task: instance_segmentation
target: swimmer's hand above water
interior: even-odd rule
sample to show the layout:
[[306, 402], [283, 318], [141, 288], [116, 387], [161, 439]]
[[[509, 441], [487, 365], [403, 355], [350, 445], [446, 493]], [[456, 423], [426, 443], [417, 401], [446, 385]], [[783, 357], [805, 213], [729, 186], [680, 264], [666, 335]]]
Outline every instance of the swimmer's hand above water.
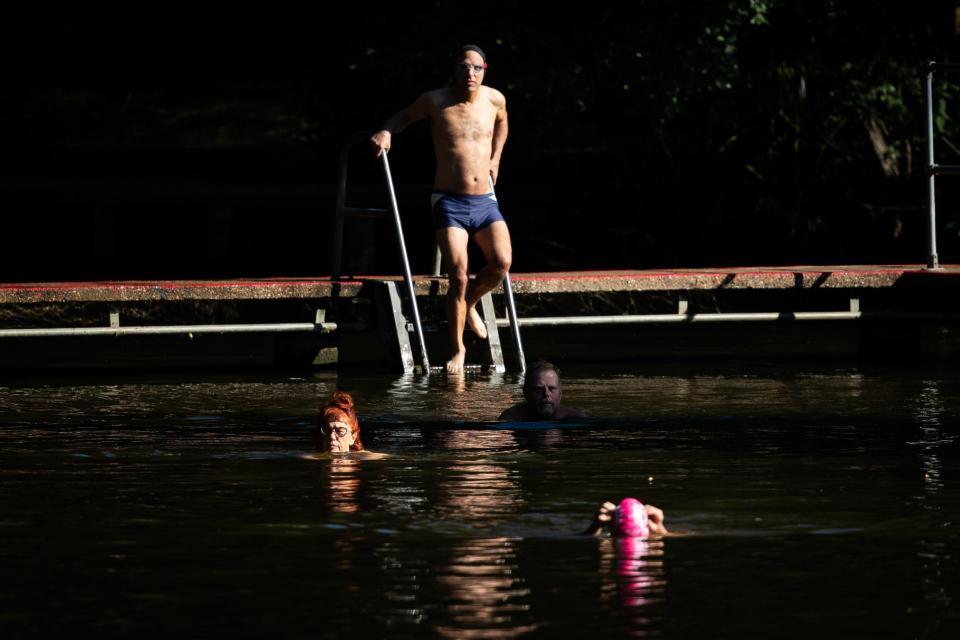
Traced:
[[662, 510], [652, 505], [646, 504], [644, 506], [647, 512], [648, 518], [648, 525], [650, 530], [650, 534], [657, 536], [669, 533], [664, 524], [664, 514]]
[[[604, 530], [609, 528], [616, 512], [617, 507], [614, 503], [607, 501], [600, 505], [591, 524], [584, 533], [588, 535], [600, 535]], [[643, 504], [642, 507], [646, 512], [647, 520], [646, 524], [651, 536], [660, 536], [669, 533], [664, 524], [664, 514], [662, 510], [650, 504]]]
[[608, 501], [601, 504], [597, 511], [593, 520], [584, 533], [587, 535], [599, 535], [612, 519], [612, 514], [616, 508], [613, 503]]

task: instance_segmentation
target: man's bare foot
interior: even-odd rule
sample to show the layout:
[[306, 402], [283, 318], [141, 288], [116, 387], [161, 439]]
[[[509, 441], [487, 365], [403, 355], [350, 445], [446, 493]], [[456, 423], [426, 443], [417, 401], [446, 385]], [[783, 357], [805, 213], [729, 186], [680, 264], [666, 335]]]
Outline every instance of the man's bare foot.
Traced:
[[446, 364], [446, 372], [455, 374], [463, 372], [466, 352], [462, 351], [454, 354]]
[[466, 324], [480, 339], [487, 339], [488, 335], [485, 325], [475, 307], [471, 307], [467, 315]]

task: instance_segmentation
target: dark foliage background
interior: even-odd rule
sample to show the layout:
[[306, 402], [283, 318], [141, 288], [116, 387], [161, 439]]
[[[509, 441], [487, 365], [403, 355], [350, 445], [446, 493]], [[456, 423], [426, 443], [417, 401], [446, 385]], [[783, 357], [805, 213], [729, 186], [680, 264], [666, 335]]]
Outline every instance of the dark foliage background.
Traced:
[[[957, 1], [882, 3], [830, 0], [648, 1], [584, 4], [565, 9], [552, 2], [431, 2], [330, 4], [276, 1], [253, 4], [172, 2], [43, 4], [9, 11], [0, 39], [6, 84], [0, 103], [0, 195], [6, 238], [0, 273], [5, 281], [98, 278], [324, 275], [330, 271], [328, 253], [339, 149], [349, 134], [374, 128], [422, 92], [449, 81], [449, 52], [465, 41], [484, 46], [492, 63], [486, 81], [507, 94], [511, 129], [497, 190], [515, 238], [515, 270], [925, 262], [925, 140], [923, 93], [925, 61], [958, 59]], [[426, 194], [434, 166], [427, 127], [421, 124], [398, 136], [391, 156], [415, 272], [429, 269], [430, 239]], [[348, 228], [349, 270], [397, 272], [390, 226], [357, 223]], [[938, 162], [958, 164], [957, 77], [938, 74], [935, 84]], [[944, 178], [938, 198], [940, 257], [943, 262], [959, 261], [958, 185]], [[362, 148], [351, 156], [356, 202], [383, 202], [378, 166]]]

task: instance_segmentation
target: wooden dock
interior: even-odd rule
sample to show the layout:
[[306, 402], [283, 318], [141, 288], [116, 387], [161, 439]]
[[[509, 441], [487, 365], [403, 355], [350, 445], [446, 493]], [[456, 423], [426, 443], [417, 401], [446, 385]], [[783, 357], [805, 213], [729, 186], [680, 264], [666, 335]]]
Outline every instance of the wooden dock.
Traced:
[[[905, 356], [943, 359], [956, 357], [960, 319], [960, 264], [933, 271], [918, 265], [858, 265], [523, 273], [511, 274], [528, 358], [547, 357], [558, 360], [638, 360], [682, 356], [698, 357]], [[0, 284], [0, 367], [6, 370], [50, 366], [187, 366], [208, 361], [231, 366], [274, 364], [306, 366], [397, 368], [377, 291], [400, 276], [365, 275], [333, 280], [327, 277], [176, 281], [121, 281]], [[431, 330], [427, 348], [433, 363], [442, 363], [446, 349], [442, 313], [446, 282], [442, 277], [414, 276], [414, 287], [425, 326]], [[481, 364], [488, 362], [477, 339], [467, 346]], [[499, 327], [505, 324], [502, 300], [495, 294]]]

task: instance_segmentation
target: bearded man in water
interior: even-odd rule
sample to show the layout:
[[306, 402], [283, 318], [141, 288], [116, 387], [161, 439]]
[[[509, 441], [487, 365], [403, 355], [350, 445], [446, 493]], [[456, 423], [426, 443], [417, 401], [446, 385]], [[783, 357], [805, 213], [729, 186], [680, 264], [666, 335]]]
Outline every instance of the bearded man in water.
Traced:
[[[449, 286], [446, 304], [451, 352], [445, 368], [448, 373], [463, 372], [466, 351], [462, 335], [466, 325], [483, 340], [487, 337], [486, 328], [475, 307], [481, 297], [499, 285], [511, 266], [512, 252], [510, 235], [492, 188], [497, 181], [501, 156], [508, 132], [505, 96], [497, 90], [483, 85], [487, 65], [485, 53], [476, 45], [463, 45], [455, 56], [455, 80], [453, 86], [425, 92], [411, 105], [390, 117], [381, 130], [372, 136], [371, 142], [378, 156], [391, 148], [392, 134], [399, 132], [412, 123], [424, 119], [429, 120], [437, 163], [431, 200], [436, 240], [448, 272]], [[487, 262], [472, 281], [468, 276], [468, 240], [472, 234]]]
[[530, 365], [524, 374], [523, 391], [524, 401], [506, 409], [499, 415], [499, 420], [515, 421], [528, 420], [560, 420], [586, 417], [585, 413], [579, 409], [562, 405], [563, 391], [559, 368], [550, 362], [539, 360]]

